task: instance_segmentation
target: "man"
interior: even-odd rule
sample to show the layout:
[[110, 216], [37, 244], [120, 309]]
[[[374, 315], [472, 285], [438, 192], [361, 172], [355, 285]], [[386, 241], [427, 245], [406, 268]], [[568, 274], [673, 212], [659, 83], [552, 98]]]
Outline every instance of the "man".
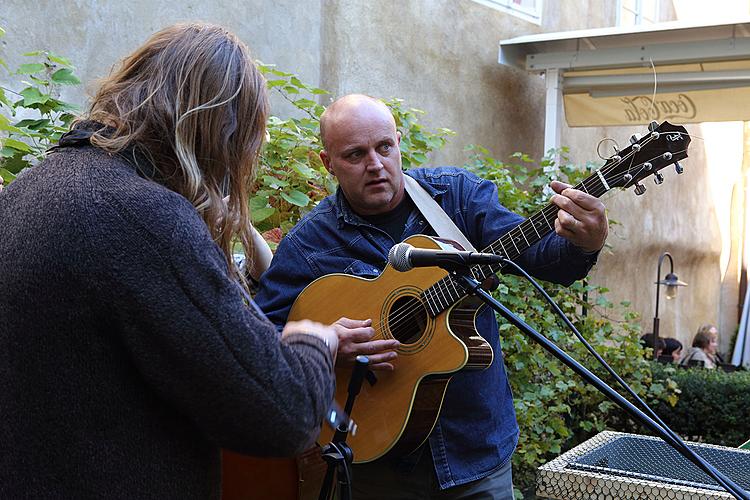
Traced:
[[[384, 269], [390, 247], [411, 235], [434, 233], [405, 191], [399, 148], [400, 137], [389, 109], [381, 102], [363, 95], [348, 95], [332, 103], [321, 118], [322, 162], [339, 183], [339, 190], [322, 202], [283, 239], [269, 270], [264, 275], [256, 302], [278, 326], [284, 323], [293, 302], [303, 287], [322, 275], [337, 272], [373, 277]], [[510, 459], [517, 442], [518, 431], [511, 394], [501, 357], [497, 355], [488, 370], [458, 373], [449, 384], [439, 421], [429, 438], [429, 445], [402, 459], [387, 458], [355, 467], [354, 489], [356, 498], [386, 498], [398, 492], [399, 498], [470, 497], [512, 498]], [[601, 201], [559, 182], [552, 182], [552, 202], [560, 208], [553, 233], [529, 249], [517, 262], [539, 278], [567, 284], [586, 276], [607, 236], [607, 221]], [[524, 219], [499, 205], [496, 186], [458, 168], [411, 169], [409, 173], [439, 204], [476, 248], [484, 248]], [[339, 346], [338, 363], [350, 362], [356, 354], [367, 354], [376, 369], [393, 370], [399, 344], [394, 340], [370, 340], [374, 334], [369, 318], [341, 319], [338, 324]], [[476, 318], [479, 331], [499, 354], [498, 329], [493, 313], [487, 308]]]

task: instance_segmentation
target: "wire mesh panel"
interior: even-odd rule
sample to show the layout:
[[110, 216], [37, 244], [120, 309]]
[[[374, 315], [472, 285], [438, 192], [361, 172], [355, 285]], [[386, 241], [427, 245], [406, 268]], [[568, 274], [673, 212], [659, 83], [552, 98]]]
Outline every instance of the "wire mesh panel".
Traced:
[[[659, 438], [605, 431], [539, 468], [537, 479], [537, 495], [544, 498], [565, 499], [691, 499], [696, 498], [715, 499], [734, 498], [700, 469]], [[750, 490], [750, 451], [697, 443], [687, 443], [696, 453], [746, 490]]]

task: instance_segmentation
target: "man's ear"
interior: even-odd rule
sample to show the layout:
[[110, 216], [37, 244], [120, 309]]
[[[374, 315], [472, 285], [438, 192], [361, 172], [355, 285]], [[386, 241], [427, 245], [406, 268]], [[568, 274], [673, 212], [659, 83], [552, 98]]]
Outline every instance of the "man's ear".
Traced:
[[335, 174], [332, 169], [330, 163], [330, 158], [325, 150], [322, 150], [319, 154], [319, 156], [324, 165], [326, 169], [331, 175], [335, 177]]
[[398, 131], [396, 132], [397, 144], [398, 145], [400, 145], [401, 133], [402, 132]]

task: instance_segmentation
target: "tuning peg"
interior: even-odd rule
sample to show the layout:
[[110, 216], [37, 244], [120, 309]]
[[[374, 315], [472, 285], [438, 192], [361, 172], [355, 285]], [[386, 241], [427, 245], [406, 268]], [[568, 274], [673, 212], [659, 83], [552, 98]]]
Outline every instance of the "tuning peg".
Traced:
[[636, 182], [634, 190], [636, 195], [640, 195], [639, 196], [645, 193], [646, 189], [644, 185]]
[[679, 162], [676, 162], [674, 163], [677, 174], [681, 174], [684, 172], [684, 168], [681, 166]]
[[659, 124], [655, 121], [651, 121], [648, 126], [649, 131], [653, 132], [654, 131], [658, 128]]
[[631, 144], [635, 144], [640, 139], [640, 135], [638, 134], [632, 134], [629, 139]]
[[654, 175], [654, 180], [655, 184], [659, 185], [663, 183], [664, 179], [664, 177], [660, 172], [656, 172]]

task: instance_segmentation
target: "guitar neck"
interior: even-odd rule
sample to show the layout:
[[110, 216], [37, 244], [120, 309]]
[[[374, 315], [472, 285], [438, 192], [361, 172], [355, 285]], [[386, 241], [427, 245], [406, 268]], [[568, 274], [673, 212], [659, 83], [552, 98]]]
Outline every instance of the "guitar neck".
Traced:
[[[631, 145], [609, 158], [603, 166], [573, 188], [598, 198], [608, 191], [616, 187], [624, 188], [634, 186], [637, 194], [642, 194], [646, 189], [637, 182], [654, 174], [657, 185], [664, 181], [659, 170], [673, 163], [678, 174], [684, 169], [676, 162], [687, 157], [687, 147], [690, 142], [690, 137], [685, 128], [665, 122], [659, 125], [654, 122], [649, 125], [649, 134], [640, 139], [631, 138]], [[499, 255], [514, 261], [526, 250], [554, 230], [554, 222], [557, 217], [558, 207], [551, 203], [506, 233], [482, 251]], [[461, 286], [449, 274], [424, 291], [422, 295], [430, 314], [436, 316], [468, 295]], [[480, 282], [502, 270], [502, 265], [479, 265], [471, 268], [471, 275]]]
[[[481, 251], [502, 256], [510, 260], [515, 260], [528, 249], [554, 230], [554, 222], [557, 217], [558, 207], [550, 203]], [[452, 276], [448, 275], [424, 291], [423, 296], [431, 315], [436, 316], [468, 295]], [[598, 198], [611, 189], [601, 171], [607, 167], [608, 163], [573, 188], [579, 190]], [[500, 265], [475, 265], [470, 270], [472, 276], [480, 282], [502, 270], [504, 266]]]

